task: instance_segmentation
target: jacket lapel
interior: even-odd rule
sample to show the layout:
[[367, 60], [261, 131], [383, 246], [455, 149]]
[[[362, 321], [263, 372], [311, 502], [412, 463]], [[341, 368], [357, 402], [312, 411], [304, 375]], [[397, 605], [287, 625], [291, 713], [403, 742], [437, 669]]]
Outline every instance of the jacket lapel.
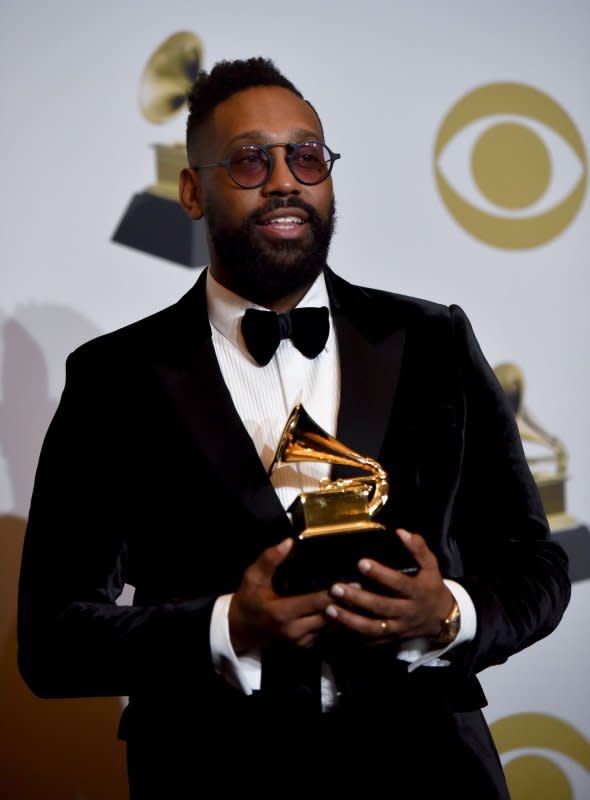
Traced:
[[[362, 455], [378, 459], [390, 421], [401, 367], [405, 341], [405, 330], [394, 320], [380, 312], [372, 296], [327, 271], [327, 279], [332, 301], [333, 318], [337, 333], [340, 356], [341, 376], [341, 397], [336, 437], [344, 444]], [[343, 473], [336, 466], [333, 471], [335, 477]]]
[[190, 432], [196, 444], [209, 461], [212, 477], [227, 484], [227, 491], [240, 498], [247, 511], [264, 527], [277, 527], [277, 541], [289, 534], [290, 526], [282, 506], [269, 480], [251, 439], [238, 414], [223, 378], [215, 355], [206, 305], [204, 270], [193, 288], [171, 309], [172, 325], [165, 350], [155, 365], [156, 371], [177, 410]]

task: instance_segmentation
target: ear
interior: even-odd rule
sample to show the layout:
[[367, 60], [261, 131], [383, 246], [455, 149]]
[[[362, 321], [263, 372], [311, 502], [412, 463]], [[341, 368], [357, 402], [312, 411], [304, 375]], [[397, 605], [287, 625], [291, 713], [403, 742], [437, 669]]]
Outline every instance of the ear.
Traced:
[[190, 168], [184, 168], [179, 175], [179, 199], [180, 203], [190, 217], [196, 220], [201, 219], [203, 215], [201, 200], [201, 189], [198, 171]]

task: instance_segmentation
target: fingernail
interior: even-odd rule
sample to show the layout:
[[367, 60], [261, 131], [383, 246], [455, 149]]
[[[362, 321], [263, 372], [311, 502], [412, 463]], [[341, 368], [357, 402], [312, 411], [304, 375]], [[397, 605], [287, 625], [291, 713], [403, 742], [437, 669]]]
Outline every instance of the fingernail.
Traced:
[[363, 573], [367, 573], [370, 571], [371, 567], [370, 563], [367, 559], [363, 559], [359, 561], [358, 566], [359, 570]]
[[291, 549], [293, 542], [293, 538], [288, 538], [279, 543], [277, 548], [281, 554], [287, 553]]
[[403, 529], [399, 528], [401, 529], [397, 529], [397, 532], [400, 537], [405, 541], [409, 541], [411, 537], [411, 535], [407, 530]]
[[337, 607], [333, 605], [329, 605], [326, 609], [325, 613], [329, 616], [333, 618], [337, 618], [338, 616], [338, 611]]
[[341, 585], [337, 584], [336, 584], [332, 586], [331, 591], [332, 594], [337, 597], [343, 597], [345, 593], [344, 589]]

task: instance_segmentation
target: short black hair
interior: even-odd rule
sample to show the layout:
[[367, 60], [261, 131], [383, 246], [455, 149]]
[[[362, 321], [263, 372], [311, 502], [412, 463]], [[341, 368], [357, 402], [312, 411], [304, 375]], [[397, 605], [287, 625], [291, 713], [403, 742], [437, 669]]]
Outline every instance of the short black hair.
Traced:
[[242, 90], [259, 86], [271, 86], [285, 88], [304, 100], [303, 95], [290, 80], [286, 78], [270, 58], [253, 57], [245, 60], [223, 60], [216, 63], [209, 73], [203, 69], [199, 72], [187, 96], [189, 112], [186, 131], [186, 143], [189, 163], [194, 163], [194, 133], [197, 127], [208, 118], [211, 113], [219, 104]]

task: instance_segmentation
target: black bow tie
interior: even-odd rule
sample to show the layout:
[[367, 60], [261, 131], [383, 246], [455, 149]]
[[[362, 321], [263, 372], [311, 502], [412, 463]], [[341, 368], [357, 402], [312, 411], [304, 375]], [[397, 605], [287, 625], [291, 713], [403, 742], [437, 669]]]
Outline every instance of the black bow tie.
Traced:
[[329, 332], [329, 315], [328, 310], [326, 306], [318, 308], [297, 308], [281, 315], [275, 312], [255, 309], [247, 309], [241, 321], [242, 334], [250, 353], [261, 366], [268, 364], [275, 352], [282, 338], [290, 338], [297, 349], [308, 358], [313, 358], [319, 354], [325, 346]]

